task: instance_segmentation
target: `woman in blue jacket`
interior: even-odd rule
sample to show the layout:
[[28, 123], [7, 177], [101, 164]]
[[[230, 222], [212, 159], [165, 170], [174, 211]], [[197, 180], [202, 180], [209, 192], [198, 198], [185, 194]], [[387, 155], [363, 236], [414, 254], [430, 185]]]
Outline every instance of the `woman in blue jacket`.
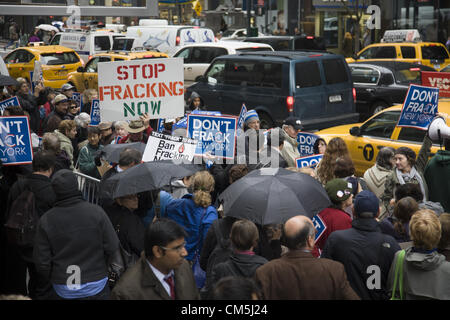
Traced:
[[189, 255], [185, 259], [189, 261], [193, 261], [197, 251], [199, 255], [208, 230], [214, 220], [218, 218], [217, 210], [211, 204], [211, 194], [214, 190], [214, 178], [208, 171], [199, 171], [192, 177], [191, 184], [189, 188], [192, 193], [188, 193], [180, 199], [172, 199], [167, 205], [164, 216], [175, 221], [183, 227], [188, 234], [185, 247]]

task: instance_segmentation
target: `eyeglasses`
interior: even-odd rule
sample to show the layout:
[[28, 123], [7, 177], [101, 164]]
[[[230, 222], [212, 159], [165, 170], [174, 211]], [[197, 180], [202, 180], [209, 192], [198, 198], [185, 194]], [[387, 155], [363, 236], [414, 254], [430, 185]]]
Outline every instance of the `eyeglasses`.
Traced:
[[161, 248], [165, 250], [174, 250], [178, 252], [179, 253], [181, 253], [184, 248], [186, 244], [185, 240], [182, 244], [173, 248], [169, 248], [162, 246], [158, 246]]
[[79, 107], [77, 106], [72, 106], [68, 108], [72, 109], [77, 109]]

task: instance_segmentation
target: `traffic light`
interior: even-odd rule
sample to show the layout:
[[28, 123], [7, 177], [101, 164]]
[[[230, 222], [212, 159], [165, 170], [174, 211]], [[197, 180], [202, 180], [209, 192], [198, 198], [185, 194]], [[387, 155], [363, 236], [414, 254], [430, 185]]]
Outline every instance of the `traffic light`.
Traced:
[[89, 5], [95, 5], [95, 0], [89, 0]]

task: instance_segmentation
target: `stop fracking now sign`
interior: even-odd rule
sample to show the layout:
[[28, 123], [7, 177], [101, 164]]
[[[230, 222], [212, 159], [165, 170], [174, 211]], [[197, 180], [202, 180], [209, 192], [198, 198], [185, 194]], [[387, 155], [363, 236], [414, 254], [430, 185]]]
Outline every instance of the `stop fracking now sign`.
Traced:
[[137, 119], [146, 112], [151, 119], [180, 117], [184, 115], [184, 75], [182, 58], [161, 59], [150, 59], [106, 62], [98, 63], [98, 88], [100, 104], [100, 114], [102, 121], [130, 120]]

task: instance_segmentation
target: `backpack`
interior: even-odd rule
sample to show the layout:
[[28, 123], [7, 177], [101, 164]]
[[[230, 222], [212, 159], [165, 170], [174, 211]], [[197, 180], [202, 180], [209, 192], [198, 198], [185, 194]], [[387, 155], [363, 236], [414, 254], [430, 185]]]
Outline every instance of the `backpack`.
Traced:
[[34, 240], [39, 219], [36, 208], [35, 201], [35, 194], [28, 188], [25, 180], [18, 180], [19, 190], [22, 190], [18, 197], [13, 201], [9, 209], [8, 216], [5, 226], [8, 242], [13, 245], [21, 247], [28, 247], [33, 246]]
[[[209, 291], [212, 287], [213, 283], [212, 283], [212, 271], [215, 266], [220, 263], [227, 261], [232, 253], [231, 240], [224, 238], [220, 229], [220, 220], [215, 220], [211, 227], [214, 231], [216, 236], [217, 243], [215, 247], [211, 253], [208, 259], [207, 267], [206, 272], [207, 277], [206, 278], [205, 291]], [[207, 292], [202, 293], [207, 295]]]

